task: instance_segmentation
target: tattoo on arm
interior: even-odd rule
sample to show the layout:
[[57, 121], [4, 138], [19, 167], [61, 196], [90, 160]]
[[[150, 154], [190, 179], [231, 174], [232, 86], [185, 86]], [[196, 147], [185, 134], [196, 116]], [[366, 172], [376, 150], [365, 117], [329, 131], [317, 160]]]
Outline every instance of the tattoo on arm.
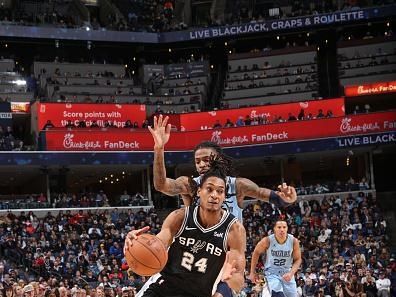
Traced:
[[255, 183], [249, 179], [243, 178], [237, 178], [236, 182], [237, 194], [238, 200], [241, 199], [243, 200], [245, 196], [261, 200], [268, 202], [271, 191], [270, 189], [260, 187]]
[[189, 193], [187, 185], [189, 180], [185, 177], [180, 177], [176, 179], [167, 178], [165, 165], [164, 158], [164, 150], [162, 149], [160, 150], [154, 150], [154, 163], [153, 170], [154, 186], [156, 190], [161, 192], [167, 195], [172, 196], [180, 194], [187, 194]]

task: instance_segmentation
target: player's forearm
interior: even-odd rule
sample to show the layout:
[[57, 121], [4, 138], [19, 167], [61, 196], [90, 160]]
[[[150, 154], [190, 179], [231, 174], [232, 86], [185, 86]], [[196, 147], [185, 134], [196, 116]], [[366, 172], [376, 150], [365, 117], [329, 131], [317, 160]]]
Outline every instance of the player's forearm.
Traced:
[[190, 194], [184, 185], [182, 181], [177, 180], [169, 178], [167, 178], [166, 174], [166, 170], [164, 158], [164, 149], [154, 147], [154, 163], [153, 170], [154, 188], [158, 191], [163, 193], [169, 196], [174, 196], [180, 194]]
[[165, 186], [167, 177], [166, 176], [166, 171], [164, 157], [164, 148], [154, 148], [154, 157], [153, 172], [154, 186], [156, 190], [161, 191], [164, 187]]
[[257, 251], [255, 249], [252, 255], [250, 269], [250, 274], [252, 274], [256, 272], [256, 267], [258, 262], [259, 254], [259, 253], [255, 252]]
[[298, 270], [301, 265], [302, 262], [301, 257], [300, 259], [294, 260], [291, 270], [291, 271], [293, 274], [294, 275], [296, 274]]
[[269, 200], [271, 191], [270, 189], [264, 188], [259, 187], [257, 190], [256, 194], [254, 196], [256, 197], [252, 197], [268, 203], [270, 202]]

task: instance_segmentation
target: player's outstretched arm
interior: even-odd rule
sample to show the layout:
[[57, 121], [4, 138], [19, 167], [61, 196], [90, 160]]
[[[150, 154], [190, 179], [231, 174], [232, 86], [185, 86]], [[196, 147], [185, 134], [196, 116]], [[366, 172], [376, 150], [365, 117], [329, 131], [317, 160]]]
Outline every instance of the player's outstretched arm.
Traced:
[[171, 125], [167, 123], [169, 118], [168, 116], [164, 118], [161, 114], [158, 118], [154, 117], [153, 127], [149, 126], [148, 128], [153, 137], [154, 141], [154, 158], [153, 171], [154, 186], [156, 190], [161, 192], [167, 195], [172, 196], [180, 194], [190, 194], [188, 183], [188, 179], [186, 176], [182, 176], [176, 179], [167, 178], [166, 173], [164, 154], [164, 148], [166, 144], [169, 140], [170, 136]]
[[246, 263], [245, 257], [246, 245], [246, 232], [244, 226], [239, 222], [237, 222], [232, 225], [230, 232], [228, 236], [228, 246], [229, 250], [227, 254], [222, 276], [222, 280], [227, 283], [230, 288], [237, 292], [241, 291], [243, 287], [244, 283], [244, 274]]
[[283, 206], [287, 206], [297, 201], [297, 194], [295, 188], [284, 183], [278, 186], [279, 191], [273, 191], [269, 189], [260, 187], [255, 183], [249, 179], [237, 177], [236, 181], [236, 187], [238, 203], [241, 207], [243, 205], [243, 201], [245, 197], [249, 197], [261, 200], [266, 202], [275, 204], [276, 207]]
[[250, 269], [249, 279], [254, 283], [258, 282], [258, 277], [256, 272], [256, 268], [260, 255], [264, 253], [268, 249], [269, 245], [269, 241], [268, 237], [264, 237], [263, 239], [259, 241], [254, 250], [252, 255]]

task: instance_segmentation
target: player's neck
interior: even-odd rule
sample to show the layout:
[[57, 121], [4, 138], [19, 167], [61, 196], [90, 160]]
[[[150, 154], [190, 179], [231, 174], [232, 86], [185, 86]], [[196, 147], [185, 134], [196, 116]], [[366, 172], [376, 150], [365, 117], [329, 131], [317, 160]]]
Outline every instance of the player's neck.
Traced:
[[282, 237], [280, 235], [278, 238], [275, 234], [275, 237], [276, 241], [280, 244], [284, 244], [287, 240], [287, 233], [286, 236]]
[[203, 227], [206, 229], [211, 227], [219, 223], [223, 215], [223, 210], [217, 211], [209, 211], [205, 210], [201, 207], [200, 206], [198, 220], [202, 227]]

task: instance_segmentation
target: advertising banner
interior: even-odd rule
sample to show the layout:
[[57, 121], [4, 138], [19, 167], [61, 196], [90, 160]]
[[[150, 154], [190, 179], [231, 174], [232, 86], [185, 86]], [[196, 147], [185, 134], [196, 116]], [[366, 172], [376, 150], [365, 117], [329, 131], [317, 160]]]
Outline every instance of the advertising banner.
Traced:
[[109, 121], [116, 127], [123, 127], [126, 121], [137, 122], [140, 126], [146, 118], [146, 114], [145, 105], [119, 104], [94, 104], [72, 103], [43, 103], [37, 102], [35, 105], [34, 112], [36, 113], [37, 119], [38, 130], [42, 129], [49, 119], [55, 127], [65, 127], [69, 120], [75, 125], [82, 120], [86, 122], [88, 128], [91, 124], [95, 120], [99, 127], [104, 127], [104, 122]]
[[171, 42], [185, 40], [196, 40], [216, 38], [233, 37], [256, 33], [273, 32], [284, 30], [293, 30], [303, 28], [307, 28], [328, 25], [333, 25], [350, 23], [358, 21], [367, 20], [373, 18], [382, 17], [394, 14], [396, 5], [390, 5], [386, 6], [367, 8], [345, 11], [339, 11], [321, 14], [289, 18], [276, 19], [260, 22], [240, 24], [241, 25], [218, 26], [214, 27], [193, 29], [189, 31], [173, 32], [164, 33], [159, 35], [161, 42]]
[[14, 38], [19, 37], [52, 39], [55, 37], [62, 40], [83, 40], [113, 42], [144, 43], [156, 44], [161, 43], [169, 43], [205, 39], [244, 36], [248, 34], [312, 28], [328, 25], [338, 25], [384, 17], [391, 17], [395, 15], [396, 5], [392, 4], [378, 7], [374, 7], [345, 11], [341, 11], [290, 18], [269, 20], [261, 22], [240, 24], [240, 25], [219, 26], [206, 28], [195, 28], [190, 30], [156, 33], [119, 31], [109, 30], [95, 30], [84, 26], [78, 29], [35, 26], [22, 26], [17, 23], [4, 24], [0, 25], [0, 35], [6, 37], [10, 37]]
[[303, 110], [306, 117], [310, 112], [315, 118], [321, 108], [326, 115], [328, 110], [332, 111], [334, 117], [345, 116], [344, 99], [342, 98], [335, 98], [337, 99], [320, 100], [316, 100], [283, 104], [260, 106], [244, 108], [195, 113], [179, 114], [180, 119], [176, 122], [173, 116], [170, 118], [169, 122], [184, 131], [199, 130], [204, 130], [212, 128], [215, 123], [218, 120], [223, 127], [228, 119], [235, 124], [239, 117], [243, 117], [250, 116], [250, 118], [260, 117], [264, 117], [271, 121], [272, 121], [275, 116], [280, 116], [284, 119], [288, 119], [290, 113], [296, 117], [297, 117], [301, 110]]
[[11, 102], [11, 109], [12, 113], [21, 114], [29, 114], [30, 112], [30, 103], [28, 102]]
[[[170, 151], [185, 151], [193, 149], [200, 141], [209, 140], [217, 143], [223, 147], [230, 147], [299, 141], [332, 137], [343, 137], [347, 136], [371, 134], [392, 131], [396, 131], [396, 112], [378, 113], [312, 120], [281, 123], [255, 126], [184, 132], [173, 132], [166, 147]], [[153, 151], [153, 142], [151, 134], [147, 130], [113, 129], [106, 131], [98, 129], [47, 130], [45, 140], [47, 150], [81, 151]]]
[[366, 84], [350, 86], [345, 86], [344, 92], [346, 97], [360, 96], [369, 95], [374, 95], [379, 94], [396, 92], [396, 81], [390, 81], [388, 82], [382, 82]]
[[0, 126], [2, 126], [4, 128], [8, 126], [12, 126], [12, 119], [11, 104], [8, 102], [0, 102]]

